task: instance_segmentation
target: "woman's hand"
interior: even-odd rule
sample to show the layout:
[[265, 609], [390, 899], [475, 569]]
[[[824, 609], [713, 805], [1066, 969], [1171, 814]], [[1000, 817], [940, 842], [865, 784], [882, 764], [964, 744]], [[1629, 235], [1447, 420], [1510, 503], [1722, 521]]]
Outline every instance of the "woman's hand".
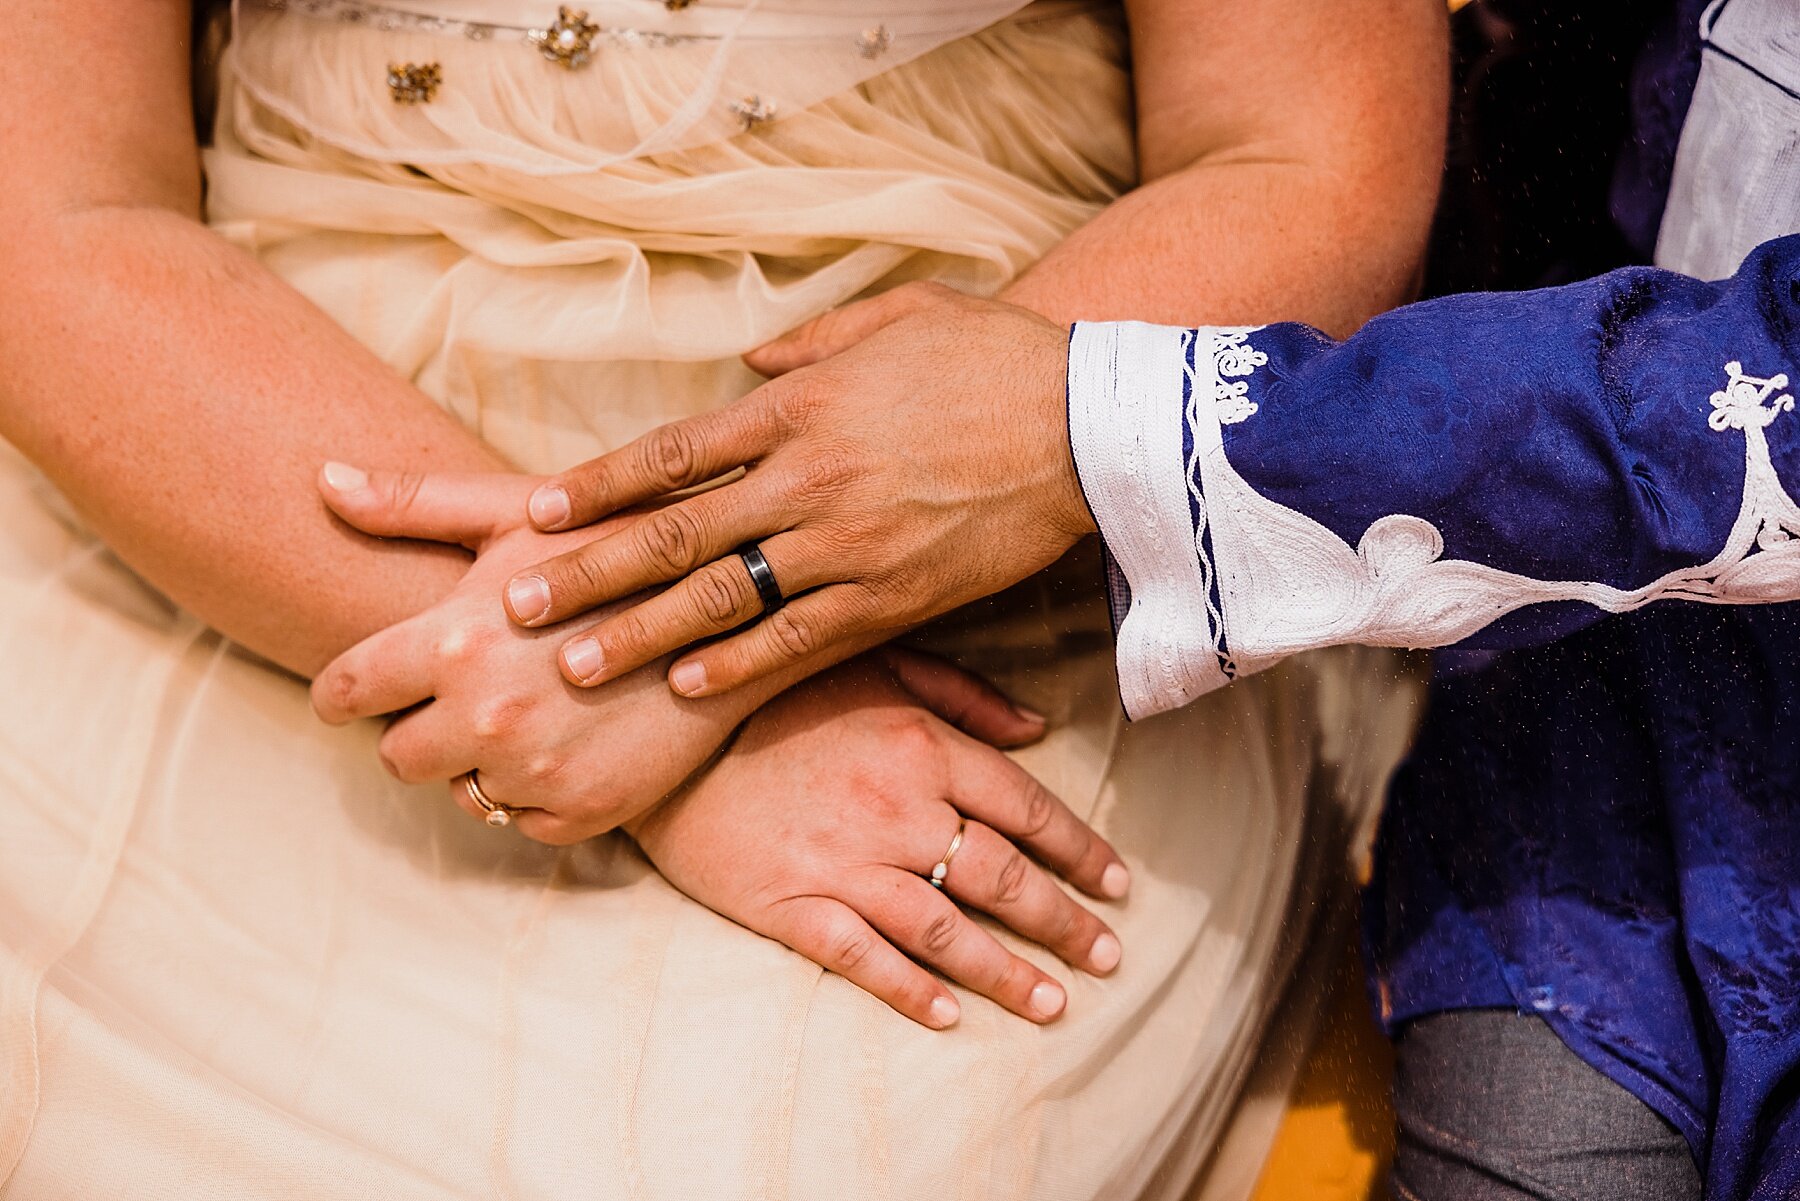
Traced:
[[[721, 410], [660, 428], [624, 448], [552, 478], [531, 497], [529, 514], [542, 529], [566, 529], [748, 466], [744, 478], [670, 504], [646, 519], [538, 565], [515, 581], [533, 603], [512, 606], [515, 619], [530, 627], [549, 625], [655, 584], [682, 582], [570, 639], [561, 656], [567, 678], [583, 686], [607, 682], [697, 640], [749, 625], [743, 632], [685, 655], [670, 671], [670, 686], [689, 698], [722, 692], [801, 662], [835, 658], [1017, 582], [1051, 563], [1092, 527], [1067, 443], [1064, 391], [1068, 333], [1025, 310], [916, 283], [828, 315], [750, 356], [751, 364], [769, 372], [795, 371]], [[790, 603], [760, 621], [762, 602], [734, 548], [756, 539]]]
[[[1054, 979], [1004, 947], [954, 903], [983, 911], [1077, 967], [1102, 976], [1117, 968], [1122, 948], [1107, 926], [1068, 896], [1014, 841], [1088, 895], [1118, 899], [1127, 891], [1129, 876], [1114, 850], [1023, 770], [992, 746], [1027, 741], [1043, 731], [990, 688], [941, 661], [897, 649], [868, 655], [793, 688], [752, 717], [726, 755], [683, 790], [626, 827], [668, 880], [697, 901], [843, 975], [916, 1022], [938, 1029], [957, 1021], [955, 997], [921, 962], [1034, 1022], [1048, 1022], [1063, 1012], [1067, 994]], [[964, 835], [939, 891], [927, 881], [965, 819]]]
[[452, 779], [452, 798], [474, 816], [484, 816], [457, 777], [479, 769], [482, 788], [494, 801], [519, 810], [514, 822], [526, 836], [548, 843], [567, 844], [610, 830], [668, 794], [711, 756], [754, 706], [774, 690], [697, 702], [671, 695], [655, 668], [627, 675], [602, 690], [577, 689], [564, 683], [553, 668], [554, 633], [522, 630], [508, 620], [499, 600], [503, 583], [520, 568], [608, 532], [600, 527], [572, 534], [544, 535], [520, 524], [536, 478], [501, 473], [426, 477], [375, 473], [332, 463], [321, 474], [320, 489], [332, 511], [366, 534], [457, 543], [476, 552], [476, 560], [450, 595], [430, 609], [364, 640], [334, 660], [313, 681], [314, 709], [329, 723], [399, 713], [379, 743], [387, 770], [407, 783]]

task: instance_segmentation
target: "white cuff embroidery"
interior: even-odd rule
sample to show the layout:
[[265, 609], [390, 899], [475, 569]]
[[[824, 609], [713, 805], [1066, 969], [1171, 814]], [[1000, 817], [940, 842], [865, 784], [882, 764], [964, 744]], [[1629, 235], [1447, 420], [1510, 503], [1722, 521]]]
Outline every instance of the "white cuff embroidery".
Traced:
[[1068, 390], [1070, 439], [1080, 481], [1108, 549], [1130, 586], [1130, 604], [1119, 624], [1116, 655], [1120, 693], [1127, 715], [1134, 719], [1181, 706], [1229, 681], [1219, 650], [1216, 581], [1196, 530], [1188, 465], [1184, 453], [1184, 397], [1192, 403], [1188, 358], [1193, 339], [1191, 331], [1136, 323], [1077, 323], [1071, 339]]
[[1526, 604], [1574, 600], [1619, 613], [1668, 597], [1710, 603], [1751, 603], [1800, 599], [1800, 511], [1774, 472], [1764, 431], [1780, 414], [1794, 409], [1786, 374], [1755, 378], [1731, 361], [1725, 387], [1710, 396], [1709, 428], [1744, 432], [1745, 474], [1739, 515], [1719, 553], [1703, 565], [1678, 570], [1635, 590], [1582, 581], [1542, 581], [1469, 561], [1443, 559], [1444, 541], [1436, 526], [1421, 517], [1394, 513], [1370, 524], [1354, 549], [1321, 523], [1259, 494], [1234, 470], [1224, 452], [1221, 428], [1254, 416], [1246, 379], [1268, 359], [1248, 341], [1252, 328], [1182, 330], [1131, 323], [1077, 325], [1070, 347], [1069, 424], [1078, 473], [1109, 549], [1130, 586], [1130, 604], [1119, 626], [1117, 654], [1120, 691], [1128, 715], [1135, 719], [1176, 707], [1298, 651], [1344, 643], [1412, 647], [1447, 646]]

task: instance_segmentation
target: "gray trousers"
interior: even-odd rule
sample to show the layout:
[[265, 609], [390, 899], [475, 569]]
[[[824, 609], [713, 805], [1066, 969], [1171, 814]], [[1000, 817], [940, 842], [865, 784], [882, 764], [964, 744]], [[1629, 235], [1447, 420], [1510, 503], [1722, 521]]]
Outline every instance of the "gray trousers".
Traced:
[[1582, 1061], [1538, 1018], [1499, 1009], [1438, 1014], [1409, 1024], [1397, 1043], [1395, 1096], [1398, 1138], [1392, 1181], [1395, 1201], [1699, 1201], [1702, 1183], [1684, 1138], [1637, 1098]]

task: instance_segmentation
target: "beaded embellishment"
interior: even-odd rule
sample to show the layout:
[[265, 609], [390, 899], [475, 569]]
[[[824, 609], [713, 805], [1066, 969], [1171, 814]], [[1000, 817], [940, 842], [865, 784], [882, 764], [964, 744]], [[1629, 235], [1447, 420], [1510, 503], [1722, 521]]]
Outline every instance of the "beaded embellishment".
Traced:
[[559, 6], [557, 20], [547, 28], [527, 30], [527, 39], [545, 58], [571, 70], [582, 67], [590, 60], [594, 40], [601, 31], [600, 26], [589, 22], [585, 11]]
[[856, 48], [860, 57], [870, 60], [878, 58], [892, 45], [893, 33], [885, 24], [879, 24], [871, 28], [863, 30], [856, 40]]
[[[428, 33], [443, 36], [461, 36], [473, 41], [521, 41], [533, 45], [532, 30], [522, 25], [461, 21], [443, 17], [423, 15], [360, 0], [255, 0], [262, 8], [388, 32]], [[592, 40], [595, 45], [654, 48], [717, 40], [706, 35], [665, 33], [661, 31], [595, 26]]]
[[408, 105], [431, 102], [442, 83], [442, 73], [440, 65], [435, 62], [420, 64], [409, 63], [389, 64], [386, 79], [391, 95], [396, 103]]
[[[599, 45], [636, 49], [674, 46], [717, 41], [717, 35], [668, 33], [663, 31], [608, 27], [589, 21], [587, 12], [559, 5], [557, 20], [544, 28], [457, 21], [448, 18], [422, 15], [361, 0], [256, 0], [267, 9], [386, 31], [460, 35], [474, 41], [521, 40], [548, 60], [571, 70], [587, 65]], [[440, 64], [390, 64], [386, 81], [397, 104], [430, 103], [443, 81]], [[747, 131], [777, 118], [778, 102], [752, 93], [725, 105]], [[893, 33], [886, 25], [879, 24], [861, 32], [855, 43], [858, 54], [873, 60], [892, 45]], [[692, 6], [698, 0], [661, 0], [671, 13]]]
[[778, 107], [776, 103], [759, 95], [752, 94], [732, 102], [728, 106], [729, 110], [740, 119], [746, 131], [772, 120], [778, 115]]

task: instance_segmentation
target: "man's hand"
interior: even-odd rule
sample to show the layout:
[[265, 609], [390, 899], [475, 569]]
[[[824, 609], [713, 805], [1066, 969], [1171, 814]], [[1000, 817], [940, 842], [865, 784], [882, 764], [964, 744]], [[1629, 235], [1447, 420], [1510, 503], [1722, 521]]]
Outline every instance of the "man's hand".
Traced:
[[[1055, 561], [1093, 525], [1079, 487], [1067, 440], [1065, 389], [1067, 331], [1021, 308], [965, 297], [937, 285], [913, 284], [825, 316], [748, 356], [752, 367], [781, 376], [725, 409], [657, 429], [632, 444], [554, 477], [532, 494], [528, 511], [539, 529], [560, 531], [746, 469], [742, 477], [672, 503], [628, 527], [518, 574], [507, 588], [507, 608], [522, 626], [545, 626], [672, 579], [681, 583], [568, 639], [559, 655], [565, 676], [581, 686], [610, 681], [702, 638], [748, 628], [683, 657], [668, 673], [672, 688], [690, 698], [720, 693], [804, 661], [817, 666], [1021, 580]], [[757, 541], [789, 603], [767, 618], [747, 569], [733, 550]]]

